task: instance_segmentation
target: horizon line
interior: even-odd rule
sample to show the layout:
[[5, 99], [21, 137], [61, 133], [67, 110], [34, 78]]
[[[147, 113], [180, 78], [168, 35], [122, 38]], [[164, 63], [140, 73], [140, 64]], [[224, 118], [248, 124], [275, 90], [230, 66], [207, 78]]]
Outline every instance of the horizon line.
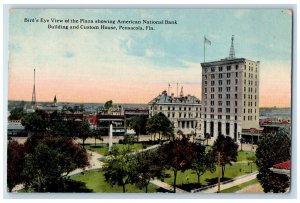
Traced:
[[[102, 102], [86, 102], [70, 101], [63, 101], [59, 102], [56, 103], [71, 103], [88, 104], [106, 104], [104, 103], [108, 101]], [[259, 106], [259, 108], [291, 108], [291, 106], [263, 106]], [[148, 105], [148, 103], [137, 103], [117, 102], [115, 103], [113, 102], [113, 104], [143, 104]], [[32, 101], [24, 100], [9, 100], [8, 98], [8, 101], [15, 101], [22, 102], [22, 101], [26, 102], [30, 102]], [[35, 102], [37, 103], [41, 102], [46, 103], [46, 102], [50, 103], [54, 101], [38, 101], [40, 102]], [[112, 99], [111, 100], [113, 101]]]

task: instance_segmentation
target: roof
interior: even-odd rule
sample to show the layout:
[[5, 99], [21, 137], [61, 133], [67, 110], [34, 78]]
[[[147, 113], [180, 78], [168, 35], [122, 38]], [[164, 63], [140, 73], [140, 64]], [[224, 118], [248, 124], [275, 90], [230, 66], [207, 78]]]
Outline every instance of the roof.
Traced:
[[273, 165], [273, 168], [279, 169], [283, 169], [290, 170], [290, 160], [287, 161]]
[[161, 94], [159, 95], [148, 103], [149, 105], [152, 104], [167, 104], [165, 103], [171, 104], [169, 103], [176, 104], [200, 104], [200, 99], [197, 98], [197, 97], [189, 95], [180, 97], [175, 97], [171, 95], [167, 95], [165, 92], [165, 94]]

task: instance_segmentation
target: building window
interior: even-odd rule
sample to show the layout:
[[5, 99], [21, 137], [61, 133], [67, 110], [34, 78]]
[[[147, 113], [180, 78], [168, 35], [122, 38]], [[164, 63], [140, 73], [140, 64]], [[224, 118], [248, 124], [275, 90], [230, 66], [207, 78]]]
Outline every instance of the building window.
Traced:
[[204, 79], [207, 79], [207, 74], [205, 74], [204, 77]]
[[229, 80], [227, 80], [227, 85], [230, 85], [231, 83], [231, 81]]
[[235, 101], [235, 106], [239, 105], [238, 104], [238, 101]]
[[218, 115], [218, 119], [222, 119], [222, 115]]
[[211, 74], [211, 79], [214, 79], [215, 77], [215, 75], [213, 74]]
[[162, 106], [160, 106], [160, 110], [162, 110]]
[[218, 90], [220, 92], [222, 92], [222, 87], [219, 87]]
[[230, 115], [226, 115], [226, 120], [230, 120]]
[[186, 111], [186, 107], [184, 107], [184, 111]]
[[231, 70], [231, 66], [227, 66], [227, 71], [230, 71]]
[[214, 115], [211, 115], [211, 119], [214, 119]]
[[238, 95], [236, 93], [235, 95], [235, 99], [238, 99]]
[[238, 83], [238, 79], [235, 79], [235, 83], [237, 86]]
[[218, 106], [222, 106], [222, 101], [218, 101]]
[[179, 117], [181, 118], [182, 114], [183, 113], [179, 113]]
[[229, 106], [230, 106], [230, 101], [226, 101], [226, 105]]
[[222, 80], [217, 81], [219, 82], [219, 85], [222, 85]]
[[230, 94], [226, 94], [226, 98], [229, 99], [230, 99]]
[[219, 69], [219, 71], [223, 71], [223, 67], [220, 66]]
[[219, 78], [223, 78], [223, 76], [221, 72], [219, 75]]
[[235, 90], [236, 93], [238, 91], [238, 87], [236, 85]]
[[211, 92], [214, 92], [214, 87], [212, 87], [211, 90]]
[[210, 110], [212, 114], [214, 112], [214, 108], [212, 108]]
[[228, 87], [226, 88], [227, 92], [230, 92], [232, 90], [230, 89], [232, 88]]
[[207, 68], [206, 69], [205, 67], [204, 72], [207, 73]]
[[214, 99], [214, 94], [211, 94], [211, 99]]
[[238, 65], [234, 66], [236, 67], [236, 70], [238, 70]]
[[184, 113], [184, 118], [186, 118], [186, 113]]
[[180, 112], [182, 108], [183, 107], [179, 107]]
[[226, 113], [230, 113], [230, 108], [226, 108]]
[[204, 81], [204, 85], [207, 86], [207, 81]]
[[213, 81], [211, 81], [211, 86], [214, 86], [215, 84], [215, 82]]
[[222, 108], [218, 108], [218, 113], [222, 113]]
[[211, 101], [211, 106], [214, 106], [214, 101]]
[[230, 135], [230, 124], [228, 123], [226, 123], [226, 135]]
[[168, 110], [170, 110], [170, 106], [168, 106]]
[[172, 113], [172, 117], [174, 118], [175, 117], [175, 113]]
[[237, 108], [235, 108], [235, 113], [237, 113]]
[[227, 73], [227, 78], [230, 78], [231, 76], [231, 74], [229, 73]]
[[167, 117], [170, 117], [170, 113], [168, 113]]
[[221, 99], [222, 99], [222, 94], [218, 94], [218, 98]]
[[174, 112], [175, 108], [175, 107], [172, 108]]
[[211, 72], [215, 72], [215, 67], [211, 67]]
[[191, 111], [191, 107], [189, 107], [189, 111]]

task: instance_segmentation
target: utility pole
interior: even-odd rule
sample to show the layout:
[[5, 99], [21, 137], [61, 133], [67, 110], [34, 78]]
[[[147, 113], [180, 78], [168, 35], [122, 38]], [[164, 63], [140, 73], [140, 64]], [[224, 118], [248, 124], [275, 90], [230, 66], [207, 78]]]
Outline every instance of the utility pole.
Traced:
[[219, 168], [218, 173], [218, 189], [217, 193], [220, 193], [220, 175], [221, 171], [220, 162], [220, 152], [218, 152], [218, 170]]

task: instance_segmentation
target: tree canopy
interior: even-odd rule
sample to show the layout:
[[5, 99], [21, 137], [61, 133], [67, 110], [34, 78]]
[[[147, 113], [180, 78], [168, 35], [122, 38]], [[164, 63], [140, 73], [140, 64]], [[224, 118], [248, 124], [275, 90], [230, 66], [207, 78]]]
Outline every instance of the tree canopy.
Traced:
[[209, 151], [206, 154], [205, 148], [206, 147], [200, 144], [194, 144], [195, 148], [196, 155], [194, 156], [192, 160], [191, 169], [194, 170], [197, 175], [198, 180], [198, 184], [200, 187], [200, 177], [207, 171], [214, 172], [216, 168], [215, 165], [215, 158], [212, 153], [213, 152]]
[[183, 138], [181, 139], [176, 139], [167, 143], [163, 144], [158, 150], [159, 156], [160, 156], [163, 163], [167, 169], [171, 169], [174, 173], [174, 194], [176, 191], [176, 182], [177, 174], [178, 170], [183, 172], [191, 167], [192, 160], [193, 160], [196, 154], [195, 148], [193, 143], [189, 142], [187, 138]]
[[289, 179], [286, 175], [278, 174], [273, 173], [270, 169], [274, 164], [280, 163], [291, 159], [291, 144], [290, 133], [285, 130], [280, 130], [279, 132], [267, 134], [264, 134], [260, 140], [259, 139], [258, 146], [256, 152], [256, 162], [259, 173], [257, 177], [263, 188], [265, 192], [272, 192], [277, 193], [286, 191], [290, 184]]
[[15, 186], [16, 185], [22, 182], [22, 176], [21, 174], [23, 169], [25, 158], [25, 150], [24, 145], [17, 143], [19, 142], [14, 141], [10, 141], [8, 142], [7, 161], [7, 186], [10, 193]]
[[124, 194], [126, 191], [126, 185], [133, 182], [134, 176], [134, 160], [133, 156], [130, 156], [126, 154], [129, 151], [121, 151], [116, 148], [114, 148], [113, 147], [111, 156], [107, 158], [105, 165], [103, 167], [104, 175], [106, 182], [108, 182], [111, 186], [116, 185], [122, 186]]
[[106, 101], [104, 105], [104, 107], [106, 110], [110, 110], [108, 109], [112, 108], [113, 104], [113, 101], [111, 100], [107, 101]]
[[222, 170], [222, 178], [224, 178], [225, 167], [227, 163], [228, 164], [232, 165], [231, 161], [232, 162], [236, 162], [238, 153], [237, 151], [238, 149], [238, 144], [236, 144], [232, 138], [228, 136], [225, 137], [224, 135], [219, 135], [215, 141], [212, 147], [212, 151], [217, 161], [218, 153], [219, 151], [220, 153], [220, 163]]
[[159, 132], [159, 136], [161, 135], [168, 136], [170, 137], [174, 135], [174, 127], [172, 123], [164, 114], [160, 112], [160, 113], [157, 114], [148, 119], [146, 126], [146, 128], [150, 133], [154, 133], [155, 136], [157, 132], [158, 134]]
[[25, 142], [26, 157], [25, 160], [24, 167], [22, 172], [26, 188], [32, 188], [38, 192], [52, 192], [65, 191], [67, 183], [71, 183], [64, 177], [72, 171], [78, 168], [83, 168], [89, 165], [87, 154], [85, 150], [81, 148], [78, 144], [75, 144], [71, 138], [61, 137], [53, 137], [33, 136]]
[[10, 113], [10, 115], [8, 119], [11, 120], [19, 120], [21, 119], [26, 115], [24, 109], [21, 107], [16, 107], [18, 108], [14, 108]]

